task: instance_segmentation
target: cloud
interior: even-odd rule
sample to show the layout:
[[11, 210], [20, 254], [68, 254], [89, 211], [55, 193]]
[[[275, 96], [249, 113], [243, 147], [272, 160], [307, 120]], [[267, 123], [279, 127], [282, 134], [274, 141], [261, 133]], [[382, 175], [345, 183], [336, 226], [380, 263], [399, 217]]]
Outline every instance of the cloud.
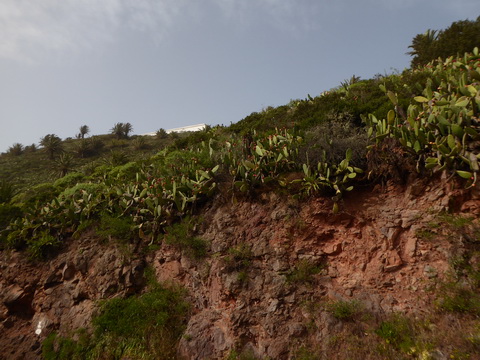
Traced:
[[[194, 5], [187, 0], [23, 0], [0, 0], [0, 58], [6, 58], [28, 62], [35, 62], [45, 56], [53, 53], [74, 52], [117, 40], [120, 29], [147, 32], [155, 41], [165, 36], [175, 23], [177, 17], [191, 11], [203, 11], [199, 4]], [[224, 16], [245, 26], [251, 14], [259, 14], [275, 26], [283, 28], [302, 26], [309, 27], [309, 15], [319, 2], [312, 0], [203, 0], [208, 4], [215, 4], [220, 7]]]
[[80, 49], [92, 47], [96, 44], [112, 41], [116, 39], [120, 28], [125, 27], [137, 31], [148, 31], [158, 37], [163, 35], [173, 23], [175, 17], [187, 1], [183, 0], [37, 0], [1, 0], [0, 5], [0, 32], [2, 36], [0, 40], [0, 57], [29, 62], [35, 61], [40, 57], [51, 52], [64, 51], [76, 51]]
[[[249, 26], [251, 22], [260, 20], [269, 25], [287, 32], [298, 33], [319, 27], [331, 17], [341, 18], [343, 12], [347, 11], [354, 0], [202, 0], [201, 5], [199, 0], [0, 0], [0, 58], [4, 58], [27, 62], [35, 62], [46, 56], [57, 53], [77, 52], [120, 39], [121, 30], [144, 32], [155, 41], [159, 41], [168, 35], [180, 16], [192, 16], [197, 12], [204, 13], [214, 5], [220, 9], [222, 14], [230, 23], [243, 27]], [[437, 11], [456, 13], [459, 19], [479, 12], [478, 0], [424, 0], [427, 4]], [[365, 0], [365, 5], [369, 7], [374, 6], [391, 10], [408, 9], [414, 11], [418, 3], [414, 0]]]
[[337, 11], [344, 6], [344, 0], [203, 0], [202, 4], [191, 2], [199, 0], [18, 0], [0, 0], [0, 58], [4, 58], [27, 62], [36, 62], [52, 54], [74, 53], [119, 40], [121, 36], [121, 30], [144, 32], [155, 41], [163, 39], [175, 25], [180, 16], [191, 16], [198, 12], [206, 12], [214, 5], [221, 9], [222, 16], [240, 26], [248, 26], [252, 19], [260, 19], [271, 26], [288, 31], [302, 31], [319, 25], [320, 15]]
[[474, 21], [478, 15], [476, 15], [480, 9], [480, 6], [478, 0], [458, 0], [454, 1], [448, 0], [423, 0], [422, 5], [416, 0], [368, 0], [376, 6], [383, 7], [391, 10], [406, 9], [410, 9], [414, 11], [418, 8], [429, 8], [434, 12], [442, 11], [453, 14], [456, 16], [465, 17], [469, 17]]
[[322, 0], [211, 0], [223, 10], [225, 16], [245, 26], [248, 25], [249, 18], [255, 13], [263, 18], [265, 22], [269, 23], [273, 26], [280, 29], [284, 29], [288, 31], [299, 31], [311, 28], [318, 24], [318, 19], [315, 15], [321, 15], [322, 11], [328, 8], [337, 8], [338, 1]]

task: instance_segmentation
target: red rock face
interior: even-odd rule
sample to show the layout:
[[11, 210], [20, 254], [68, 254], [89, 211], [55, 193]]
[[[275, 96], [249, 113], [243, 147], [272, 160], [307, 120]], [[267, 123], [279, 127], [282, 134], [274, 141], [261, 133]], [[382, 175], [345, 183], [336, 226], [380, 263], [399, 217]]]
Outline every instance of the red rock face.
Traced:
[[[449, 268], [448, 259], [454, 245], [451, 241], [422, 239], [417, 232], [434, 219], [439, 212], [448, 209], [477, 215], [480, 205], [478, 193], [455, 191], [443, 183], [432, 185], [416, 182], [406, 187], [389, 186], [353, 192], [345, 199], [341, 213], [331, 214], [332, 203], [327, 199], [313, 198], [296, 201], [285, 195], [266, 193], [254, 201], [214, 202], [205, 212], [200, 236], [209, 243], [209, 256], [196, 260], [182, 254], [177, 248], [164, 244], [153, 255], [126, 257], [115, 246], [101, 245], [92, 235], [70, 241], [63, 253], [47, 263], [31, 264], [22, 254], [5, 252], [0, 256], [0, 315], [1, 327], [0, 348], [4, 359], [39, 358], [40, 343], [52, 329], [65, 334], [70, 330], [88, 326], [98, 299], [127, 295], [140, 291], [143, 285], [143, 270], [147, 264], [154, 266], [159, 281], [179, 283], [188, 290], [193, 312], [179, 346], [179, 354], [187, 359], [221, 359], [233, 348], [246, 350], [260, 357], [287, 359], [291, 357], [293, 349], [306, 339], [321, 344], [338, 325], [327, 312], [316, 310], [316, 316], [312, 316], [311, 308], [330, 300], [357, 300], [373, 315], [399, 311], [409, 314], [426, 312], [431, 306], [433, 294], [428, 289], [439, 279], [443, 279]], [[231, 249], [236, 249], [240, 255], [234, 257]], [[308, 326], [315, 326], [315, 333], [308, 331]], [[309, 274], [308, 266], [318, 270]]]
[[135, 293], [143, 287], [143, 271], [145, 264], [140, 260], [133, 258], [126, 258], [119, 249], [114, 246], [108, 247], [100, 245], [98, 239], [87, 236], [79, 240], [71, 240], [64, 252], [48, 262], [31, 262], [26, 259], [24, 254], [13, 252], [2, 252], [0, 263], [0, 319], [3, 327], [0, 339], [0, 359], [35, 359], [41, 356], [41, 343], [49, 333], [55, 330], [65, 335], [78, 328], [89, 328], [92, 314], [97, 307], [96, 302], [99, 299]]

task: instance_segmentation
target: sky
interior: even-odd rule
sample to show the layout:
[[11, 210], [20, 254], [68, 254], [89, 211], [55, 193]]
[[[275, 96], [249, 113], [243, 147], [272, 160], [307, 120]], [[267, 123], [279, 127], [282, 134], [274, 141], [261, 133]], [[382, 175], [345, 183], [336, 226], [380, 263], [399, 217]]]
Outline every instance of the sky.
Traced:
[[229, 125], [267, 107], [286, 104], [291, 100], [315, 96], [338, 85], [353, 75], [366, 79], [378, 74], [389, 74], [409, 67], [411, 57], [406, 54], [414, 36], [430, 29], [440, 30], [459, 20], [475, 20], [480, 14], [480, 1], [476, 0], [125, 0], [0, 0], [0, 153], [15, 143], [26, 145], [37, 144], [45, 134], [56, 134], [62, 138], [75, 137], [82, 125], [90, 126], [90, 135], [107, 134], [117, 122], [132, 123], [134, 135], [200, 123]]

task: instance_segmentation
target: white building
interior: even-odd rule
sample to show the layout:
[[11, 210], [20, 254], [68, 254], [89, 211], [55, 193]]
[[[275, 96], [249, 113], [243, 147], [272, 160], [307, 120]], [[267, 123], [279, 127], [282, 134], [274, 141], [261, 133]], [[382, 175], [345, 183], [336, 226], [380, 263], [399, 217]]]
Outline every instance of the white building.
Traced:
[[[195, 124], [197, 125], [192, 125], [181, 127], [169, 129], [166, 130], [166, 133], [169, 134], [173, 132], [179, 133], [184, 132], [192, 132], [204, 130], [206, 128], [206, 124]], [[142, 135], [152, 136], [155, 136], [157, 132], [150, 132]]]

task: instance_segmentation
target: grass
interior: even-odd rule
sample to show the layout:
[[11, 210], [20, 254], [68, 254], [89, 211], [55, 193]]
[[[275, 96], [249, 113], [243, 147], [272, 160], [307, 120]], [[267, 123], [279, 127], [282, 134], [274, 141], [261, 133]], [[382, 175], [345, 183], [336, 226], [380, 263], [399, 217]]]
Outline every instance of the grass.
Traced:
[[374, 332], [388, 344], [404, 352], [408, 352], [414, 345], [414, 335], [412, 326], [409, 319], [398, 314], [393, 314], [389, 319], [382, 322]]
[[231, 350], [229, 354], [227, 356], [225, 360], [259, 360], [261, 359], [257, 357], [252, 353], [248, 351], [243, 351]]
[[129, 217], [116, 217], [103, 213], [100, 218], [100, 222], [96, 230], [96, 232], [99, 236], [105, 240], [111, 239], [112, 238], [117, 239], [123, 242], [127, 242], [134, 236], [133, 231], [133, 220]]
[[438, 299], [437, 300], [437, 305], [441, 311], [444, 311], [454, 313], [461, 313], [470, 314], [476, 316], [480, 316], [480, 294], [476, 291], [468, 286], [457, 283], [448, 283], [443, 285]]
[[253, 257], [250, 246], [244, 243], [237, 246], [233, 247], [228, 250], [228, 255], [224, 259], [225, 264], [227, 271], [240, 271], [240, 273], [244, 272], [245, 274], [241, 276], [246, 278], [246, 271], [250, 267], [251, 263]]
[[200, 219], [192, 217], [186, 217], [180, 222], [174, 224], [166, 228], [164, 238], [166, 243], [174, 246], [178, 248], [191, 258], [198, 259], [204, 258], [207, 254], [208, 247], [206, 241], [200, 237], [195, 235], [195, 230], [200, 220]]
[[42, 346], [43, 357], [47, 360], [94, 359], [172, 359], [176, 357], [176, 345], [183, 333], [190, 306], [185, 300], [185, 292], [178, 288], [168, 288], [156, 283], [150, 283], [150, 289], [142, 295], [125, 298], [116, 298], [106, 301], [101, 305], [99, 315], [93, 319], [94, 330], [92, 334], [82, 331], [71, 337], [63, 337], [52, 333], [44, 342]]
[[295, 267], [286, 274], [286, 278], [288, 283], [297, 285], [302, 284], [309, 284], [313, 282], [314, 276], [322, 272], [325, 268], [325, 264], [317, 264], [307, 259], [302, 259], [297, 263]]
[[361, 313], [363, 308], [360, 302], [356, 300], [337, 300], [339, 301], [334, 301], [326, 303], [324, 307], [332, 316], [339, 320], [348, 321], [352, 321]]
[[302, 339], [292, 351], [293, 359], [300, 360], [318, 359], [322, 360], [335, 359], [376, 359], [381, 360], [434, 359], [438, 358], [453, 359], [476, 359], [480, 349], [480, 323], [478, 318], [461, 315], [461, 317], [455, 318], [444, 313], [433, 312], [422, 316], [408, 316], [398, 313], [387, 314], [380, 319], [372, 316], [361, 321], [352, 321], [342, 322], [342, 326], [331, 329], [327, 338], [323, 341]]

